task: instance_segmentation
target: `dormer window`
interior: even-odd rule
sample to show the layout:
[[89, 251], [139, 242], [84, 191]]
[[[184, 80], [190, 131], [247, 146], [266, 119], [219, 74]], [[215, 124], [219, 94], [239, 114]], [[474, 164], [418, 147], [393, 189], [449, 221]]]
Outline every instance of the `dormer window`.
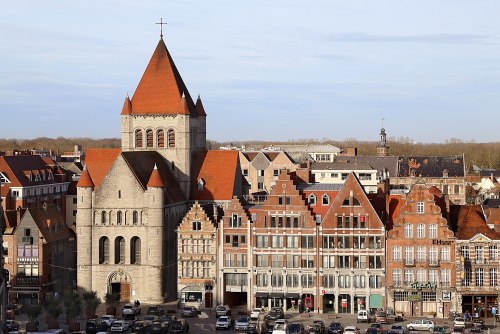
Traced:
[[203, 179], [199, 179], [197, 185], [198, 191], [204, 191], [204, 187], [205, 181]]
[[308, 198], [309, 205], [313, 206], [316, 205], [316, 196], [313, 194], [311, 194]]
[[325, 193], [322, 197], [322, 205], [329, 205], [330, 199], [330, 197], [326, 194]]
[[443, 178], [448, 178], [449, 176], [449, 172], [446, 168], [444, 171], [443, 169]]

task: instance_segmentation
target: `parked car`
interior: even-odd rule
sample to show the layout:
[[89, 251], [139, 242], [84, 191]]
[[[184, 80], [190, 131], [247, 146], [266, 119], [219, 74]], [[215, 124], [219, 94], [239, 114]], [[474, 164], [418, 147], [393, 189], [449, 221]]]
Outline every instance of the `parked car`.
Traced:
[[14, 320], [6, 320], [6, 324], [5, 322], [6, 327], [9, 332], [14, 331], [18, 331], [19, 329], [19, 322]]
[[451, 334], [464, 334], [465, 332], [465, 328], [463, 327], [454, 327], [451, 332]]
[[188, 306], [190, 307], [184, 307], [181, 312], [181, 315], [184, 317], [193, 317], [198, 316], [199, 313], [197, 308], [192, 306]]
[[476, 334], [480, 334], [483, 333], [483, 329], [476, 327], [474, 327], [470, 329], [469, 332], [470, 333]]
[[438, 334], [445, 334], [446, 332], [445, 328], [442, 326], [435, 326], [433, 330], [433, 333]]
[[370, 328], [375, 328], [377, 329], [379, 334], [385, 333], [385, 329], [383, 325], [379, 323], [372, 323], [370, 326]]
[[370, 313], [366, 310], [358, 310], [357, 315], [357, 321], [358, 323], [362, 322], [366, 322], [367, 323], [371, 322], [371, 317]]
[[346, 326], [346, 328], [344, 330], [344, 334], [360, 334], [360, 328], [359, 328], [355, 326]]
[[160, 317], [159, 321], [165, 325], [168, 326], [175, 320], [177, 320], [177, 317], [174, 315], [166, 315], [168, 316], [164, 316]]
[[288, 320], [286, 319], [278, 319], [274, 321], [274, 329], [277, 329], [283, 327], [281, 328], [286, 329], [288, 325]]
[[457, 328], [460, 327], [465, 328], [466, 326], [466, 322], [464, 318], [462, 317], [455, 317], [455, 319], [453, 321], [453, 326]]
[[128, 321], [122, 320], [116, 320], [111, 324], [110, 331], [112, 333], [118, 332], [120, 333], [124, 332], [128, 330], [130, 326], [130, 324]]
[[301, 323], [291, 323], [290, 325], [289, 323], [287, 330], [289, 334], [303, 334], [305, 333], [305, 329], [303, 324]]
[[169, 329], [168, 334], [184, 334], [188, 333], [189, 329], [189, 324], [183, 319], [173, 320], [172, 322]]
[[249, 323], [246, 334], [257, 334], [262, 332], [261, 326], [262, 327], [261, 323], [256, 319], [257, 320], [251, 320]]
[[141, 333], [146, 333], [147, 330], [149, 325], [144, 321], [140, 320], [135, 322], [130, 326], [131, 332], [132, 333], [138, 333], [143, 334]]
[[159, 321], [159, 317], [155, 315], [148, 315], [143, 318], [145, 319], [143, 319], [147, 326], [148, 326], [154, 322]]
[[308, 326], [307, 330], [309, 333], [320, 334], [324, 334], [326, 330], [326, 327], [323, 321], [321, 320], [314, 320], [312, 324]]
[[387, 334], [408, 334], [409, 332], [409, 330], [401, 325], [393, 325], [387, 332]]
[[340, 322], [334, 321], [329, 325], [327, 334], [343, 334], [344, 330], [344, 329], [343, 325]]
[[483, 329], [487, 328], [486, 327], [483, 319], [475, 318], [477, 319], [474, 319], [472, 323], [473, 327]]
[[403, 313], [396, 313], [394, 319], [395, 322], [402, 322], [404, 321], [404, 317]]
[[368, 327], [365, 332], [365, 334], [380, 334], [377, 328], [372, 327]]
[[235, 323], [235, 331], [245, 331], [249, 328], [248, 327], [250, 321], [249, 317], [245, 316], [243, 316], [239, 318], [238, 319]]
[[169, 328], [169, 323], [163, 323], [159, 321], [155, 322], [154, 322], [149, 326], [148, 331], [151, 334], [165, 334]]
[[216, 329], [228, 329], [232, 327], [233, 325], [233, 319], [229, 316], [221, 316], [217, 319], [216, 324]]
[[280, 307], [273, 307], [269, 312], [266, 317], [268, 320], [272, 320], [283, 319], [284, 317], [284, 312], [282, 308]]
[[261, 308], [256, 308], [252, 309], [252, 310], [250, 314], [250, 318], [253, 319], [258, 319], [262, 313], [263, 311], [263, 309]]
[[117, 320], [115, 316], [111, 315], [104, 315], [100, 318], [108, 325], [106, 326], [110, 327], [112, 323], [116, 320]]
[[138, 306], [134, 304], [132, 304], [128, 303], [130, 304], [125, 304], [122, 309], [122, 316], [129, 315], [133, 315], [135, 316], [140, 314], [141, 310], [142, 309]]
[[104, 332], [108, 330], [108, 326], [104, 320], [100, 319], [91, 319], [86, 322], [86, 328], [85, 330], [87, 333], [94, 334], [98, 332]]
[[216, 307], [216, 317], [223, 316], [230, 316], [231, 314], [231, 310], [229, 306], [225, 305], [220, 305]]
[[154, 306], [150, 306], [147, 311], [147, 315], [155, 315], [159, 317], [165, 315], [165, 311], [163, 307], [158, 305]]
[[434, 321], [427, 319], [418, 319], [411, 322], [406, 326], [410, 331], [417, 330], [422, 330], [431, 331], [433, 330], [435, 325]]
[[388, 317], [386, 312], [378, 311], [380, 312], [376, 312], [375, 319], [376, 322], [382, 324], [387, 324], [388, 322]]

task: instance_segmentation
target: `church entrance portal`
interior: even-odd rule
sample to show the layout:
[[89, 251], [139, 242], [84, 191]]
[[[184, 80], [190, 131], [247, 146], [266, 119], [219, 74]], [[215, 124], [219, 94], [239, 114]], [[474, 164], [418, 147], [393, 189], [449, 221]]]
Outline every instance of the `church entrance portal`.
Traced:
[[130, 275], [126, 274], [121, 270], [111, 273], [109, 278], [108, 289], [111, 293], [119, 295], [119, 300], [122, 302], [129, 302], [131, 299], [131, 280]]

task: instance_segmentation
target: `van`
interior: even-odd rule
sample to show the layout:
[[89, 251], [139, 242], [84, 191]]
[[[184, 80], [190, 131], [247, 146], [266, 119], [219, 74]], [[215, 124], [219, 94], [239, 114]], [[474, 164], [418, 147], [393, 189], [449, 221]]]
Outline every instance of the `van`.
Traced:
[[368, 311], [366, 310], [358, 310], [357, 317], [357, 321], [358, 323], [363, 322], [369, 323], [370, 321], [370, 315]]

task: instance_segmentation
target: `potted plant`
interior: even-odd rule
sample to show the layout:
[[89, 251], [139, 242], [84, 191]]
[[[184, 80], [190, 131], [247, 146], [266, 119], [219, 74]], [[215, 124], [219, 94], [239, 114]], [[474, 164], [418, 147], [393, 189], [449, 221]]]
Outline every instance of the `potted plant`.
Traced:
[[48, 327], [48, 329], [59, 328], [59, 325], [58, 318], [62, 313], [63, 311], [58, 300], [53, 299], [48, 301], [45, 305], [46, 313], [47, 311], [47, 316], [46, 320]]
[[22, 313], [26, 313], [30, 321], [26, 323], [26, 332], [37, 332], [38, 330], [38, 322], [36, 319], [40, 316], [42, 312], [42, 308], [40, 305], [34, 304], [28, 304], [22, 306], [21, 311]]
[[65, 298], [64, 303], [67, 317], [67, 323], [69, 327], [69, 331], [73, 332], [80, 331], [80, 324], [75, 320], [80, 314], [82, 309], [81, 304], [81, 296], [77, 293], [72, 292]]
[[91, 291], [89, 292], [84, 292], [82, 295], [84, 302], [85, 300], [86, 308], [86, 314], [88, 319], [90, 319], [97, 318], [96, 313], [98, 306], [102, 303], [101, 299], [97, 296], [97, 292], [95, 291]]
[[118, 301], [119, 297], [120, 296], [116, 293], [106, 293], [105, 298], [105, 302], [107, 306], [106, 310], [106, 314], [109, 315], [116, 315], [116, 308], [114, 304]]

